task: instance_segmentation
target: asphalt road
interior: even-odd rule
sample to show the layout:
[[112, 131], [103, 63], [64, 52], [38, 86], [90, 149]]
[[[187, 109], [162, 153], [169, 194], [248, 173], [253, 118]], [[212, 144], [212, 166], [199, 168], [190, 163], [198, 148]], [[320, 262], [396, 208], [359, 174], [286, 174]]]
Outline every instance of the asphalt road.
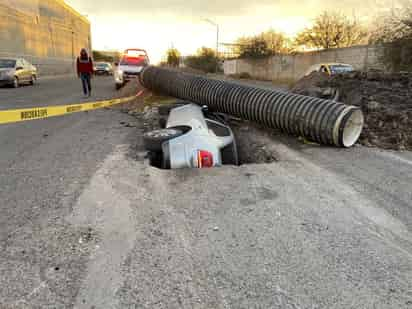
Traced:
[[[57, 118], [0, 126], [0, 304], [0, 308], [283, 308], [289, 309], [340, 308], [412, 308], [412, 154], [391, 152], [359, 147], [346, 150], [298, 144], [294, 139], [250, 128], [251, 141], [259, 140], [278, 157], [279, 161], [271, 164], [256, 164], [207, 170], [161, 171], [148, 166], [142, 150], [141, 134], [149, 117], [137, 119], [117, 111], [102, 110]], [[13, 90], [20, 106], [33, 106], [34, 96], [46, 105], [81, 101], [78, 82], [64, 79], [47, 81], [33, 89], [0, 90], [0, 108], [13, 107]], [[113, 96], [113, 88], [109, 79], [98, 79], [95, 92], [104, 97]], [[51, 90], [37, 93], [38, 89]]]
[[[66, 217], [71, 214], [76, 200], [106, 157], [119, 145], [131, 145], [137, 140], [133, 128], [128, 128], [119, 122], [131, 123], [136, 120], [131, 117], [113, 110], [100, 110], [91, 112], [75, 114], [66, 116], [0, 126], [0, 250], [0, 308], [66, 308], [73, 302], [85, 273], [85, 269], [89, 254], [78, 241], [81, 236], [88, 233], [88, 226], [74, 228], [67, 222]], [[78, 79], [60, 79], [44, 80], [34, 87], [24, 87], [17, 89], [0, 89], [0, 109], [66, 104], [84, 101]], [[114, 82], [109, 78], [99, 78], [94, 80], [95, 87], [93, 99], [111, 98], [114, 94]]]
[[85, 102], [90, 101], [101, 100], [112, 97], [114, 94], [114, 82], [112, 77], [95, 77], [92, 81], [95, 85], [96, 89], [93, 89], [93, 97], [86, 99], [83, 96], [80, 80], [76, 78], [66, 77], [61, 78], [56, 78], [39, 80], [35, 86], [23, 86], [17, 89], [9, 88], [0, 88], [0, 110], [11, 109], [48, 106], [53, 105], [60, 105]]

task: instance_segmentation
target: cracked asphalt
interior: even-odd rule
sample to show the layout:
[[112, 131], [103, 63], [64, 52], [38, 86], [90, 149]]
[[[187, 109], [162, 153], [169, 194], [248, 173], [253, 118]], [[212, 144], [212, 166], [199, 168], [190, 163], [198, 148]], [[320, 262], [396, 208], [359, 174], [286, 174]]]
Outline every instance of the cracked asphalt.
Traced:
[[[360, 147], [341, 149], [299, 144], [296, 139], [274, 134], [252, 127], [248, 130], [249, 138], [258, 139], [277, 155], [277, 161], [269, 164], [252, 164], [208, 170], [161, 171], [147, 165], [140, 136], [145, 128], [141, 120], [115, 110], [100, 110], [44, 120], [0, 126], [0, 308], [292, 308], [296, 309], [331, 308], [412, 308], [412, 152], [398, 153]], [[64, 78], [43, 81], [34, 88], [0, 89], [0, 109], [81, 102], [79, 80]], [[94, 79], [96, 98], [109, 98], [115, 95], [111, 78]]]

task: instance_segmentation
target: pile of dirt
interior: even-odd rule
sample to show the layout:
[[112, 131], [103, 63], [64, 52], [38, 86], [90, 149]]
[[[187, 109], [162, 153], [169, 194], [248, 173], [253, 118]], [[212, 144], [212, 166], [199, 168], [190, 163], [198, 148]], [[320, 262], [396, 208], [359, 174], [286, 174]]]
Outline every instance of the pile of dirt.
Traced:
[[329, 76], [325, 73], [313, 73], [307, 76], [306, 76], [301, 79], [291, 88], [291, 92], [303, 95], [322, 98], [328, 96], [322, 93], [326, 91], [320, 87], [323, 85], [329, 80]]
[[298, 81], [291, 90], [294, 93], [328, 99], [334, 99], [347, 104], [358, 106], [361, 108], [365, 116], [365, 126], [359, 142], [364, 145], [369, 146], [375, 146], [386, 149], [405, 150], [412, 150], [412, 73], [387, 73], [375, 71], [368, 72], [357, 72], [329, 77], [328, 75], [320, 73], [314, 73]]

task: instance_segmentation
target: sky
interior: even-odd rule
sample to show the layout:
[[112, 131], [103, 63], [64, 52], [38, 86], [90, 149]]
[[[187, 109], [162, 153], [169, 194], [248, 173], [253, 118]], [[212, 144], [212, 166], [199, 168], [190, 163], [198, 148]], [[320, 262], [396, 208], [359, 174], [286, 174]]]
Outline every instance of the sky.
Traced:
[[220, 42], [227, 43], [232, 43], [241, 36], [254, 35], [271, 28], [292, 37], [305, 27], [311, 24], [314, 18], [324, 10], [336, 10], [361, 19], [366, 20], [376, 14], [377, 8], [391, 6], [392, 0], [285, 0], [146, 0], [66, 0], [66, 2], [81, 13], [87, 15], [92, 25], [92, 41], [94, 49], [103, 50], [123, 50], [127, 48], [145, 48], [154, 63], [159, 61], [169, 47], [175, 47], [184, 55], [195, 53], [199, 47], [204, 46], [215, 48], [216, 44], [216, 27], [206, 22], [205, 19], [209, 19], [218, 24], [220, 29]]

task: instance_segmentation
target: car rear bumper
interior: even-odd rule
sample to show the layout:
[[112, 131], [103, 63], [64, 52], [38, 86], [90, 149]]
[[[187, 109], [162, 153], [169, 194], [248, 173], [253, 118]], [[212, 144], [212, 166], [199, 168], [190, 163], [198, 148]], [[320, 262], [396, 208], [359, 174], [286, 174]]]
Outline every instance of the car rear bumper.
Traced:
[[112, 74], [112, 72], [104, 70], [97, 70], [93, 72], [97, 75], [103, 75]]
[[140, 72], [136, 73], [138, 72], [134, 73], [124, 73], [123, 75], [123, 79], [127, 81], [128, 80], [130, 80], [138, 78], [138, 77], [140, 74]]

